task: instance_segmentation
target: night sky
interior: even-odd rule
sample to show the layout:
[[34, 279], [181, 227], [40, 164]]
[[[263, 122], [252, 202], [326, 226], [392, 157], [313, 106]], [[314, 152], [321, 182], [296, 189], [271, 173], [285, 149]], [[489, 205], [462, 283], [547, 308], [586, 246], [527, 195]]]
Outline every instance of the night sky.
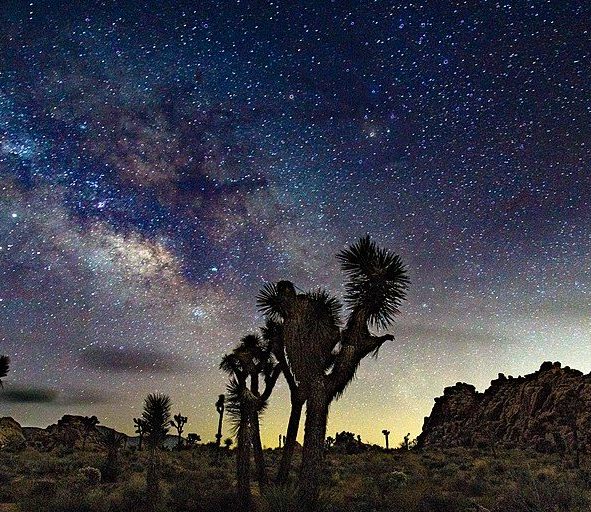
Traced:
[[[187, 429], [213, 441], [216, 428], [215, 402], [227, 379], [217, 368], [222, 354], [262, 322], [254, 301], [263, 282], [287, 278], [304, 290], [321, 285], [341, 296], [343, 279], [334, 254], [366, 233], [402, 256], [413, 283], [393, 334], [397, 340], [382, 347], [378, 359], [364, 359], [356, 381], [332, 408], [328, 432], [351, 430], [370, 442], [382, 442], [381, 429], [389, 428], [396, 443], [409, 431], [414, 437], [443, 387], [466, 380], [481, 390], [500, 372], [516, 375], [535, 371], [544, 360], [558, 360], [586, 372], [591, 371], [591, 4], [585, 0], [405, 2], [288, 1], [3, 1], [0, 11], [0, 353], [11, 356], [12, 368], [0, 397], [0, 415], [13, 415], [21, 424], [47, 426], [65, 413], [96, 414], [103, 423], [130, 433], [147, 392], [166, 392], [189, 421]], [[287, 421], [287, 386], [280, 384], [263, 419], [264, 443], [274, 446]]]

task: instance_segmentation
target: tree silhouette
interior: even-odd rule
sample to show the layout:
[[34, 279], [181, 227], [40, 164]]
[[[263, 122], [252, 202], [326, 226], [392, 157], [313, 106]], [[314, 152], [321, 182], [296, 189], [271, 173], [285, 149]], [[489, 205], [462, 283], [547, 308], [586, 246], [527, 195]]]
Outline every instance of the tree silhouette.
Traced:
[[290, 281], [282, 281], [263, 289], [258, 298], [259, 309], [274, 321], [282, 321], [282, 338], [288, 363], [298, 384], [299, 391], [307, 404], [302, 462], [298, 490], [298, 500], [304, 510], [310, 510], [316, 501], [323, 462], [327, 419], [330, 403], [341, 395], [354, 377], [360, 361], [371, 353], [376, 354], [383, 343], [394, 339], [392, 335], [375, 336], [370, 333], [369, 327], [384, 329], [392, 324], [406, 295], [409, 279], [399, 256], [379, 247], [367, 235], [337, 255], [347, 278], [345, 300], [348, 312], [344, 328], [340, 329], [340, 303], [323, 290], [298, 294]]
[[202, 440], [201, 439], [199, 435], [195, 433], [189, 433], [187, 436], [187, 441], [188, 445], [192, 447]]
[[111, 428], [101, 433], [100, 440], [101, 444], [107, 449], [107, 457], [102, 470], [103, 479], [107, 482], [112, 482], [116, 481], [119, 471], [119, 452], [126, 440], [126, 436], [117, 432]]
[[187, 423], [188, 419], [187, 417], [183, 416], [179, 413], [173, 416], [173, 420], [169, 422], [169, 425], [177, 430], [177, 437], [178, 435], [177, 444], [177, 450], [181, 451], [182, 445], [182, 433], [184, 429], [184, 425]]
[[229, 450], [233, 444], [233, 440], [231, 438], [227, 438], [226, 440], [225, 438], [224, 444], [226, 448], [227, 449]]
[[[251, 334], [243, 337], [239, 344], [231, 353], [223, 357], [220, 368], [230, 375], [230, 381], [228, 385], [227, 410], [232, 420], [238, 444], [237, 455], [237, 474], [239, 501], [246, 510], [250, 507], [251, 496], [250, 491], [250, 452], [252, 446], [257, 470], [257, 479], [262, 490], [267, 484], [267, 476], [260, 436], [259, 416], [266, 406], [269, 397], [273, 389], [281, 370], [274, 360], [269, 347], [265, 344], [260, 336]], [[260, 378], [264, 379], [264, 391], [260, 391]]]
[[[276, 482], [281, 485], [287, 484], [295, 447], [297, 443], [297, 436], [301, 419], [302, 411], [305, 400], [304, 392], [300, 388], [287, 361], [283, 336], [283, 326], [278, 320], [280, 316], [271, 314], [262, 329], [262, 334], [276, 359], [287, 382], [290, 393], [290, 413], [287, 431], [287, 435], [282, 437], [283, 441], [283, 449], [280, 464], [276, 478]], [[265, 310], [265, 305], [268, 300], [272, 302], [276, 299], [277, 293], [275, 285], [266, 285], [259, 295], [257, 300], [261, 309]]]
[[138, 435], [138, 451], [142, 450], [143, 441], [146, 431], [146, 426], [147, 428], [146, 422], [143, 418], [133, 418], [134, 425], [135, 431]]
[[96, 427], [100, 422], [97, 417], [93, 415], [93, 416], [89, 417], [87, 416], [83, 417], [82, 422], [83, 429], [82, 432], [82, 449], [84, 452], [87, 439], [91, 432], [96, 430]]
[[406, 433], [408, 434], [404, 436], [403, 441], [403, 446], [405, 450], [409, 450], [410, 446], [410, 433]]
[[382, 429], [382, 434], [383, 434], [385, 438], [386, 450], [390, 449], [389, 448], [389, 439], [390, 431], [385, 429], [383, 431]]
[[159, 468], [158, 451], [164, 441], [169, 430], [171, 402], [169, 396], [162, 394], [149, 394], [144, 401], [144, 409], [142, 414], [142, 418], [145, 422], [146, 443], [149, 450], [149, 458], [147, 471], [146, 490], [146, 507], [148, 512], [152, 512], [156, 510], [160, 501]]
[[9, 371], [10, 365], [10, 359], [7, 355], [4, 355], [0, 356], [0, 388], [4, 387], [3, 386], [3, 383], [2, 378], [6, 377]]
[[216, 434], [216, 444], [219, 449], [221, 444], [222, 434], [223, 418], [225, 407], [225, 394], [220, 394], [215, 404], [216, 410], [219, 416], [217, 433]]

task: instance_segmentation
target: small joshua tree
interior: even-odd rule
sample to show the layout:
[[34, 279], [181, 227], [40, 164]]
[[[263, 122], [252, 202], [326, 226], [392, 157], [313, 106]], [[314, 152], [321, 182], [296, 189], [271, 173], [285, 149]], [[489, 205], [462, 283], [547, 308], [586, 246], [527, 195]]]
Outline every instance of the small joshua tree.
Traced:
[[146, 504], [148, 512], [152, 512], [158, 509], [160, 498], [160, 481], [158, 451], [165, 439], [169, 429], [171, 403], [170, 399], [167, 395], [159, 394], [149, 394], [144, 401], [144, 410], [142, 416], [146, 423], [146, 440], [149, 450], [149, 458], [147, 471], [146, 490]]
[[227, 450], [229, 450], [233, 444], [233, 440], [231, 438], [227, 438], [226, 440], [225, 438], [224, 444]]
[[142, 451], [142, 445], [143, 441], [146, 431], [146, 423], [144, 419], [140, 417], [141, 418], [134, 418], [133, 420], [135, 429], [135, 433], [139, 434], [138, 435], [139, 442], [138, 443], [138, 451]]
[[408, 434], [403, 438], [403, 446], [405, 450], [409, 450], [409, 447], [410, 433], [406, 433]]
[[386, 450], [390, 449], [389, 448], [389, 439], [390, 431], [386, 429], [384, 429], [383, 431], [382, 429], [382, 434], [383, 434], [385, 438]]
[[101, 472], [104, 480], [108, 482], [112, 482], [116, 481], [119, 471], [119, 452], [125, 442], [126, 436], [111, 429], [109, 429], [100, 436], [101, 444], [107, 449], [107, 456]]
[[217, 433], [216, 434], [216, 444], [219, 448], [221, 444], [222, 434], [223, 418], [225, 407], [225, 394], [220, 394], [215, 404], [216, 410], [219, 416]]
[[82, 432], [82, 449], [84, 452], [85, 448], [87, 439], [91, 432], [96, 431], [96, 427], [100, 422], [97, 417], [93, 415], [92, 417], [85, 416], [82, 420], [83, 429]]
[[169, 422], [170, 426], [176, 429], [178, 438], [177, 443], [177, 449], [180, 451], [182, 447], [182, 433], [184, 429], [184, 425], [187, 423], [188, 419], [187, 417], [183, 416], [179, 413], [173, 416], [173, 420]]

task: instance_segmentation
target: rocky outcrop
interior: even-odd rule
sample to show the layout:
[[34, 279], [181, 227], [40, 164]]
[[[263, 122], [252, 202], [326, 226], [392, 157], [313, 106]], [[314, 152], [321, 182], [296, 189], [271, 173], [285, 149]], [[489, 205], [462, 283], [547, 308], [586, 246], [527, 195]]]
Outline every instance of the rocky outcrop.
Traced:
[[482, 446], [529, 447], [545, 452], [562, 451], [574, 448], [576, 438], [581, 451], [591, 451], [591, 376], [567, 367], [562, 368], [560, 363], [544, 362], [538, 371], [523, 377], [506, 377], [501, 373], [483, 393], [477, 392], [473, 385], [462, 383], [444, 389], [444, 394], [436, 399], [430, 416], [425, 418], [423, 428], [418, 440], [419, 446], [426, 447]]
[[10, 417], [2, 417], [0, 420], [0, 449], [18, 449], [24, 446], [26, 442], [24, 434], [20, 424]]
[[93, 430], [85, 432], [83, 417], [74, 415], [65, 415], [55, 424], [50, 425], [45, 429], [37, 427], [21, 427], [12, 417], [0, 418], [0, 449], [13, 448], [18, 448], [26, 446], [42, 451], [49, 451], [55, 449], [81, 449], [83, 444], [86, 451], [105, 450], [101, 443], [102, 433], [112, 429], [99, 425]]

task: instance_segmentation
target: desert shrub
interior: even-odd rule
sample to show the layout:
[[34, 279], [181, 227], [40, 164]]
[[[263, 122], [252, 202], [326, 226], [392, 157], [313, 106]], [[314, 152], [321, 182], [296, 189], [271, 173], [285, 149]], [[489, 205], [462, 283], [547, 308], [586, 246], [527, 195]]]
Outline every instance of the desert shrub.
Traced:
[[49, 512], [51, 503], [56, 493], [57, 484], [54, 480], [42, 479], [23, 482], [23, 486], [18, 486], [18, 492], [17, 503], [21, 511]]
[[274, 486], [268, 489], [262, 496], [262, 501], [261, 512], [292, 512], [297, 505], [296, 496], [296, 487], [293, 485], [287, 485], [285, 486]]
[[99, 469], [92, 467], [88, 466], [78, 469], [78, 473], [88, 484], [92, 485], [96, 485], [100, 483], [102, 475]]
[[[128, 512], [138, 510], [143, 510], [145, 495], [145, 479], [141, 476], [137, 474], [132, 474], [124, 483], [112, 488], [110, 492], [102, 497], [106, 504], [108, 512]], [[93, 512], [103, 512], [97, 507], [101, 504], [96, 502], [101, 499], [100, 494], [90, 497], [91, 501], [94, 505]]]
[[176, 478], [169, 492], [169, 503], [170, 509], [180, 512], [205, 512], [226, 511], [230, 512], [238, 509], [234, 491], [230, 481], [225, 474], [215, 470], [215, 468], [204, 468], [204, 471], [187, 472]]
[[418, 505], [418, 512], [458, 512], [467, 511], [473, 509], [472, 505], [464, 497], [450, 494], [442, 494], [428, 493], [422, 497]]
[[515, 482], [514, 488], [504, 494], [497, 502], [493, 510], [497, 512], [577, 512], [588, 511], [591, 503], [580, 481], [567, 475], [558, 475], [554, 476], [552, 471], [540, 472], [534, 477], [531, 472], [523, 470], [514, 478]]

